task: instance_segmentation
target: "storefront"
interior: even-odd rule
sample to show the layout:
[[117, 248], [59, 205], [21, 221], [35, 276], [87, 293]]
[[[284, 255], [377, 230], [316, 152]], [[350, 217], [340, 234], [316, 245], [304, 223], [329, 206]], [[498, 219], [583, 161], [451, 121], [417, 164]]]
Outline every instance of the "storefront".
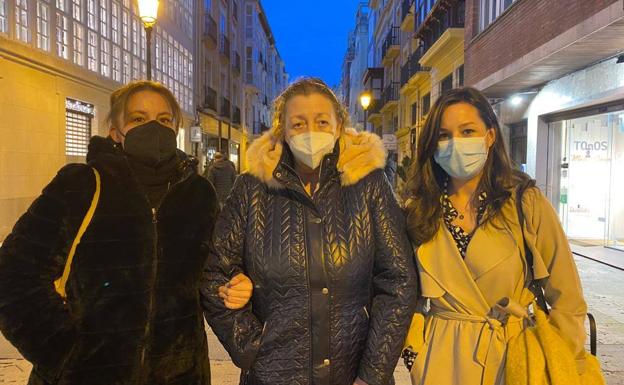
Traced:
[[584, 246], [604, 246], [624, 251], [624, 101], [569, 114], [554, 120], [549, 123], [550, 138], [554, 141], [548, 163], [555, 166], [558, 162], [560, 167], [552, 167], [549, 185], [555, 187], [553, 203], [557, 206], [561, 221], [571, 242]]

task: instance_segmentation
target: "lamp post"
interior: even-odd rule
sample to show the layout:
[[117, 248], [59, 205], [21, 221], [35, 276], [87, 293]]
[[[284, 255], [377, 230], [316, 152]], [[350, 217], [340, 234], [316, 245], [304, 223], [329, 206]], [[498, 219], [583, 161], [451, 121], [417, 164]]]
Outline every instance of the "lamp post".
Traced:
[[147, 80], [152, 80], [151, 61], [151, 36], [153, 27], [156, 22], [158, 12], [159, 0], [138, 0], [138, 4], [140, 19], [142, 20], [146, 33], [146, 50], [147, 72]]
[[370, 105], [371, 101], [371, 95], [369, 92], [365, 91], [360, 96], [360, 103], [364, 111], [364, 130], [367, 131], [367, 110]]

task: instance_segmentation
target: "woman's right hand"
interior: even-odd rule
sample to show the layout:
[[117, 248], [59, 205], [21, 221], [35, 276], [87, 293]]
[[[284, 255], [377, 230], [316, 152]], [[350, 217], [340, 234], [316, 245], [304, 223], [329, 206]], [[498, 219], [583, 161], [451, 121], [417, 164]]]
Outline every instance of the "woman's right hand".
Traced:
[[225, 305], [228, 309], [235, 310], [243, 308], [247, 304], [251, 297], [253, 292], [253, 285], [251, 279], [244, 274], [239, 273], [230, 280], [226, 285], [219, 287], [219, 295], [223, 300]]

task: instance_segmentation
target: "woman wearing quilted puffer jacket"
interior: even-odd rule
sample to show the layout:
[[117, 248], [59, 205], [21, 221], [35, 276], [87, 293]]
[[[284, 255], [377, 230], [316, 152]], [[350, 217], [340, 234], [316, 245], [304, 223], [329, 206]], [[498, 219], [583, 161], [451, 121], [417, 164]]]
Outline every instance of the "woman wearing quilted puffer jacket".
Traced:
[[[272, 129], [254, 142], [247, 151], [249, 171], [239, 177], [215, 227], [213, 250], [205, 268], [202, 292], [206, 318], [234, 361], [242, 369], [241, 384], [329, 385], [362, 384], [380, 385], [394, 383], [393, 374], [416, 302], [417, 284], [412, 250], [406, 234], [406, 221], [383, 171], [386, 155], [382, 141], [373, 134], [346, 129], [348, 118], [346, 111], [329, 88], [321, 80], [306, 78], [291, 85], [275, 100], [275, 113]], [[228, 310], [220, 297], [229, 294], [226, 288], [219, 288], [233, 276], [243, 271], [255, 284], [251, 303], [241, 310]]]

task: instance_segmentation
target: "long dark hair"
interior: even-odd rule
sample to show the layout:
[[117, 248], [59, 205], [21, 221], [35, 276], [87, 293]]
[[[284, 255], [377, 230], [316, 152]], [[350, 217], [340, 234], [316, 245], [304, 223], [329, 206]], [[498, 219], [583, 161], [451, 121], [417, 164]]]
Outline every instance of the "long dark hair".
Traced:
[[[439, 228], [442, 215], [441, 199], [443, 187], [448, 175], [434, 160], [434, 155], [437, 149], [442, 116], [447, 107], [459, 103], [468, 103], [477, 109], [481, 118], [487, 127], [495, 130], [495, 141], [490, 149], [483, 173], [477, 188], [477, 192], [486, 192], [488, 209], [484, 221], [487, 221], [500, 213], [504, 204], [511, 195], [511, 190], [519, 186], [527, 187], [533, 183], [528, 175], [513, 168], [511, 160], [505, 148], [498, 120], [492, 107], [485, 96], [479, 90], [467, 87], [450, 90], [438, 99], [430, 111], [418, 140], [417, 156], [410, 171], [408, 186], [411, 201], [408, 206], [408, 232], [415, 245], [420, 245], [432, 239]], [[478, 205], [478, 194], [474, 194], [471, 202], [474, 208]]]

